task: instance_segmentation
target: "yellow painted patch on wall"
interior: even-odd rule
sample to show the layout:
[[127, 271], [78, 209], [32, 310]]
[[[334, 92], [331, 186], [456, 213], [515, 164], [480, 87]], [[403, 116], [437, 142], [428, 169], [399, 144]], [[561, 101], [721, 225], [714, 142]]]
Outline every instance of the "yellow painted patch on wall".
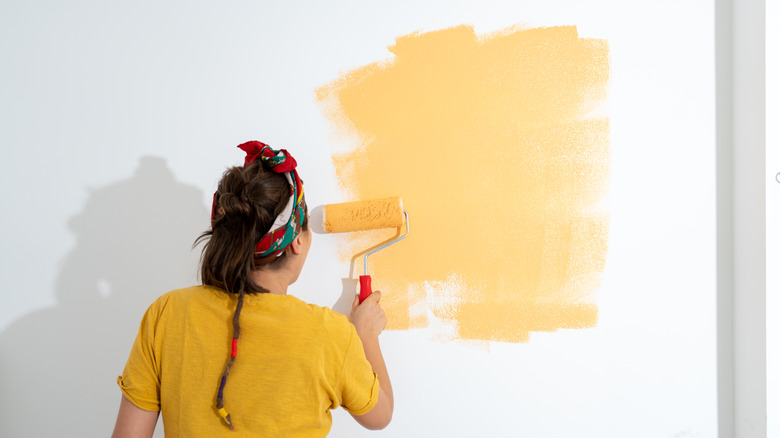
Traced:
[[[401, 195], [410, 214], [411, 234], [404, 242], [373, 255], [370, 268], [376, 288], [384, 291], [383, 302], [391, 329], [440, 327], [443, 338], [484, 341], [527, 342], [530, 332], [595, 326], [599, 314], [595, 300], [607, 250], [608, 217], [602, 206], [608, 181], [610, 157], [608, 120], [593, 109], [604, 104], [609, 76], [609, 51], [605, 40], [579, 38], [575, 27], [513, 28], [478, 37], [469, 25], [439, 31], [401, 36], [389, 50], [395, 57], [351, 71], [317, 91], [317, 99], [339, 133], [359, 140], [354, 151], [332, 157], [339, 181], [352, 200]], [[346, 235], [343, 254], [348, 258], [395, 234], [392, 229]]]

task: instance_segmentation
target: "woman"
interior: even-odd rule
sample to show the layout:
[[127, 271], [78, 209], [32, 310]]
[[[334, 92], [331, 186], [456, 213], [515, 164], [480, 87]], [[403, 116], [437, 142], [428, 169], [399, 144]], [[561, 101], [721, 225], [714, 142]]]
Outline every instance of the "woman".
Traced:
[[151, 437], [161, 411], [166, 437], [273, 436], [296, 437], [319, 437], [327, 435], [332, 423], [330, 410], [342, 405], [364, 428], [383, 429], [393, 417], [393, 393], [377, 338], [387, 323], [376, 291], [360, 305], [356, 296], [349, 319], [326, 308], [305, 303], [287, 294], [288, 286], [297, 280], [308, 254], [311, 238], [302, 182], [298, 176], [295, 161], [286, 150], [274, 150], [264, 143], [253, 141], [238, 146], [247, 153], [244, 166], [227, 169], [213, 198], [211, 229], [200, 236], [196, 242], [206, 241], [200, 265], [203, 285], [169, 292], [155, 301], [146, 311], [123, 374], [117, 380], [123, 394], [113, 437]]

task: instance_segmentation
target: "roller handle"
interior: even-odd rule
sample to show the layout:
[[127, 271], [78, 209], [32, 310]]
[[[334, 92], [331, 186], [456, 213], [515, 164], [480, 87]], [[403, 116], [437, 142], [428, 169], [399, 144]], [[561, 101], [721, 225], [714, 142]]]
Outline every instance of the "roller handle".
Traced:
[[371, 275], [361, 275], [359, 278], [360, 284], [359, 303], [361, 303], [372, 293], [371, 282]]

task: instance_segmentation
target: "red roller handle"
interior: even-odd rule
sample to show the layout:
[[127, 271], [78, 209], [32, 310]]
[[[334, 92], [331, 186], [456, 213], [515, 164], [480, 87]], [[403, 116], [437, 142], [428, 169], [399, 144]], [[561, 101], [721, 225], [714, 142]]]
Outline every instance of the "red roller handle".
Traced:
[[371, 279], [370, 275], [362, 275], [359, 277], [360, 285], [359, 302], [362, 303], [372, 292], [371, 283]]

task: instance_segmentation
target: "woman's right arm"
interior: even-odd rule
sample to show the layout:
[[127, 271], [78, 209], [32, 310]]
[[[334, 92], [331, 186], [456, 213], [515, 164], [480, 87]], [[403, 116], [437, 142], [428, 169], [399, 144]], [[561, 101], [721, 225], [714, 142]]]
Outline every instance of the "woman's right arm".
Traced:
[[356, 295], [350, 316], [350, 320], [355, 326], [358, 335], [362, 342], [366, 357], [377, 377], [380, 386], [377, 404], [367, 413], [363, 415], [352, 415], [357, 422], [368, 429], [376, 430], [385, 428], [391, 422], [394, 406], [393, 393], [389, 377], [378, 339], [379, 334], [383, 331], [386, 324], [386, 318], [384, 312], [378, 304], [381, 297], [381, 292], [375, 291], [360, 304]]

